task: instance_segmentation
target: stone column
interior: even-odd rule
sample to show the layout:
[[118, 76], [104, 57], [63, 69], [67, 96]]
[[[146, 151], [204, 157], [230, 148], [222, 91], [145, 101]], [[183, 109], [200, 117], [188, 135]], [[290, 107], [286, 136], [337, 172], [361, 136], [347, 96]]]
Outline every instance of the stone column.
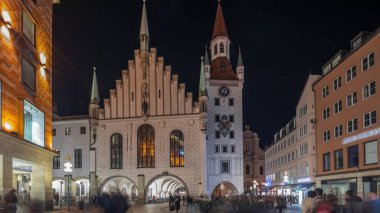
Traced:
[[200, 142], [201, 148], [200, 146], [201, 154], [201, 162], [204, 162], [200, 165], [201, 167], [200, 177], [199, 184], [199, 191], [197, 195], [194, 196], [198, 196], [206, 194], [209, 195], [208, 191], [207, 190], [207, 156], [206, 137], [206, 133], [207, 132], [203, 131], [202, 132], [200, 135]]
[[34, 207], [35, 208], [39, 208], [44, 209], [45, 203], [46, 192], [45, 189], [45, 168], [42, 166], [36, 165], [32, 165], [31, 184], [30, 192], [30, 196], [31, 202]]
[[95, 195], [96, 197], [98, 194], [98, 177], [97, 177], [95, 172], [90, 172], [89, 177], [90, 186], [89, 193], [90, 197]]
[[145, 200], [145, 176], [143, 174], [139, 174], [141, 175], [138, 175], [137, 187], [138, 193], [138, 198], [137, 203], [140, 204], [144, 204]]
[[13, 180], [13, 169], [12, 171], [13, 165], [12, 158], [11, 156], [3, 155], [2, 160], [2, 166], [1, 164], [2, 170], [2, 188], [0, 186], [0, 190], [2, 189], [2, 198], [13, 188], [12, 184]]
[[360, 175], [360, 177], [357, 177], [357, 195], [363, 198], [364, 198], [364, 188], [363, 183], [363, 179]]

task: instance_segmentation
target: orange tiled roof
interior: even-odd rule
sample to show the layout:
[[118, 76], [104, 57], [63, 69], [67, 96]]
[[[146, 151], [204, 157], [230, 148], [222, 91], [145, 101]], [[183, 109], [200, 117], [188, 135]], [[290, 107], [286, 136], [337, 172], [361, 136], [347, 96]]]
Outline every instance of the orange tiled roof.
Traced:
[[225, 23], [222, 10], [220, 3], [218, 5], [216, 17], [215, 22], [212, 39], [213, 39], [219, 36], [224, 36], [228, 37], [227, 29]]

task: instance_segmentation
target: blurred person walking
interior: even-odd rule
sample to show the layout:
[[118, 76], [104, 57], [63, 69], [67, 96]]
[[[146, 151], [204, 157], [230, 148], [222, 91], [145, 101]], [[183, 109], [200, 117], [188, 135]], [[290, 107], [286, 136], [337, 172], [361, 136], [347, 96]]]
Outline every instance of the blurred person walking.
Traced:
[[308, 191], [307, 196], [307, 197], [303, 199], [302, 204], [302, 213], [313, 213], [316, 207], [316, 204], [317, 202], [315, 198], [316, 196], [316, 192], [314, 191]]
[[363, 213], [379, 213], [380, 211], [380, 199], [377, 194], [376, 192], [369, 192], [367, 195], [368, 200], [365, 202], [364, 209]]
[[345, 199], [346, 203], [344, 208], [345, 212], [346, 213], [362, 213], [363, 211], [363, 206], [362, 199], [358, 196], [355, 194], [353, 190], [349, 190], [347, 191], [346, 192], [346, 197]]

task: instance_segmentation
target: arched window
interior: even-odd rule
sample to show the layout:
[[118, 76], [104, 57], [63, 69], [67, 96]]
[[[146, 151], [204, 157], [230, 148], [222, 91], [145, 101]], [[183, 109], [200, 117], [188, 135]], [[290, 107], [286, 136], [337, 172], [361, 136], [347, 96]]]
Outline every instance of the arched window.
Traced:
[[250, 173], [250, 166], [248, 165], [246, 165], [246, 175], [249, 175]]
[[173, 167], [184, 167], [184, 137], [182, 131], [178, 130], [174, 130], [170, 135], [170, 166]]
[[122, 138], [121, 134], [117, 133], [116, 133], [111, 136], [111, 158], [111, 169], [121, 169], [123, 165], [123, 153], [122, 142]]
[[155, 167], [155, 131], [153, 127], [149, 124], [143, 124], [138, 128], [137, 135], [137, 151], [138, 165], [137, 163], [138, 168], [151, 168]]
[[264, 169], [262, 165], [260, 168], [260, 175], [264, 175]]
[[214, 55], [218, 54], [217, 53], [217, 44], [215, 44], [214, 47]]
[[219, 45], [220, 53], [224, 53], [224, 49], [225, 51], [224, 47], [224, 43], [220, 43]]

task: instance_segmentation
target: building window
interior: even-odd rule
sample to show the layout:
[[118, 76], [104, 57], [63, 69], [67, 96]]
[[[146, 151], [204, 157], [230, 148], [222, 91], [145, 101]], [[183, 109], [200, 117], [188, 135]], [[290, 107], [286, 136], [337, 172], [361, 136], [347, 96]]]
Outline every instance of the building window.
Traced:
[[330, 115], [329, 112], [329, 108], [325, 108], [323, 111], [323, 120], [327, 119]]
[[219, 98], [215, 98], [214, 101], [214, 105], [216, 106], [220, 106], [220, 99]]
[[[299, 130], [299, 136], [302, 137], [306, 135], [307, 133], [307, 123], [303, 125]], [[285, 147], [286, 145], [286, 140], [285, 142]]]
[[260, 175], [264, 175], [264, 170], [263, 166], [260, 166]]
[[334, 134], [335, 138], [342, 136], [343, 132], [343, 126], [342, 125], [338, 125], [336, 126], [335, 126], [334, 130]]
[[376, 93], [376, 84], [374, 80], [373, 82], [372, 82], [368, 84], [363, 87], [363, 99], [366, 99], [372, 96]]
[[86, 127], [80, 127], [80, 134], [86, 134]]
[[214, 120], [216, 121], [214, 122], [219, 122], [220, 120], [220, 115], [218, 114], [216, 114]]
[[335, 151], [335, 170], [342, 169], [343, 169], [343, 151], [342, 149], [340, 150]]
[[224, 161], [221, 161], [221, 173], [225, 173], [226, 174], [230, 173], [230, 161], [226, 160], [222, 160]]
[[357, 92], [352, 92], [354, 93], [349, 94], [346, 99], [347, 101], [347, 107], [351, 107], [353, 105], [357, 103]]
[[374, 65], [375, 63], [374, 53], [372, 53], [366, 56], [366, 57], [362, 59], [362, 70], [364, 71], [368, 69]]
[[342, 100], [339, 101], [334, 104], [334, 114], [336, 114], [342, 111]]
[[250, 175], [250, 166], [248, 165], [246, 165], [246, 175]]
[[28, 60], [26, 58], [22, 57], [22, 79], [24, 84], [29, 88], [34, 91], [37, 89], [35, 87], [36, 83], [36, 69], [34, 65]]
[[56, 129], [54, 127], [52, 130], [52, 136], [56, 136]]
[[34, 106], [25, 100], [24, 101], [24, 139], [29, 141], [40, 146], [44, 146], [44, 140], [45, 126], [44, 113], [39, 110]]
[[356, 66], [351, 67], [349, 70], [346, 71], [346, 81], [348, 82], [352, 80], [352, 79], [356, 77]]
[[233, 139], [234, 137], [235, 139], [234, 131], [230, 131], [229, 134], [229, 138]]
[[370, 164], [374, 164], [378, 162], [378, 144], [377, 140], [369, 142], [368, 142], [364, 144], [364, 162], [366, 165]]
[[324, 98], [329, 95], [329, 88], [330, 87], [327, 86], [323, 87], [322, 92], [322, 97]]
[[323, 155], [323, 171], [329, 171], [331, 170], [330, 157], [330, 153], [326, 153], [324, 154]]
[[335, 91], [340, 88], [342, 84], [341, 80], [341, 76], [339, 76], [339, 77], [335, 79], [333, 83], [333, 87], [334, 91]]
[[217, 44], [215, 44], [214, 47], [214, 55], [218, 54], [217, 53]]
[[356, 145], [354, 146], [348, 147], [347, 151], [348, 153], [348, 168], [357, 167], [359, 162], [359, 158], [358, 145]]
[[324, 142], [326, 142], [330, 140], [330, 131], [328, 130], [323, 132], [323, 136]]
[[307, 113], [307, 104], [306, 104], [300, 108], [299, 111], [299, 118], [300, 118], [306, 115]]
[[71, 135], [71, 127], [66, 127], [65, 130], [65, 135]]
[[121, 169], [123, 166], [123, 152], [122, 139], [122, 135], [119, 133], [114, 133], [111, 137], [111, 157], [111, 169]]
[[54, 156], [53, 161], [53, 169], [60, 169], [60, 156]]
[[74, 166], [76, 168], [82, 168], [82, 149], [75, 149], [74, 152], [74, 163], [75, 161]]
[[234, 99], [233, 98], [229, 98], [229, 106], [234, 106]]
[[24, 9], [23, 12], [23, 24], [22, 28], [23, 34], [27, 39], [30, 42], [34, 45], [35, 45], [35, 36], [36, 26], [34, 22], [27, 12]]
[[143, 124], [138, 128], [137, 135], [138, 140], [137, 143], [138, 151], [137, 155], [138, 159], [138, 168], [151, 168], [155, 167], [155, 131], [153, 127], [149, 124]]
[[218, 139], [220, 138], [220, 131], [215, 131], [215, 138]]
[[231, 153], [235, 153], [235, 145], [231, 145], [230, 150]]
[[220, 48], [220, 53], [224, 53], [225, 48], [224, 50], [224, 44], [222, 43], [219, 44]]
[[174, 130], [170, 135], [170, 166], [173, 167], [184, 167], [184, 137], [182, 131], [178, 130]]
[[371, 111], [373, 112], [369, 112], [363, 115], [364, 127], [366, 127], [376, 124], [376, 111]]
[[215, 145], [215, 153], [219, 153], [219, 148], [220, 146], [219, 145]]
[[358, 119], [356, 118], [354, 119], [353, 119], [349, 121], [348, 122], [348, 126], [347, 124], [348, 128], [348, 133], [351, 133], [357, 130], [358, 128]]
[[222, 153], [228, 153], [228, 146], [227, 145], [223, 145], [222, 148]]
[[229, 120], [232, 124], [234, 121], [234, 115], [229, 115]]

